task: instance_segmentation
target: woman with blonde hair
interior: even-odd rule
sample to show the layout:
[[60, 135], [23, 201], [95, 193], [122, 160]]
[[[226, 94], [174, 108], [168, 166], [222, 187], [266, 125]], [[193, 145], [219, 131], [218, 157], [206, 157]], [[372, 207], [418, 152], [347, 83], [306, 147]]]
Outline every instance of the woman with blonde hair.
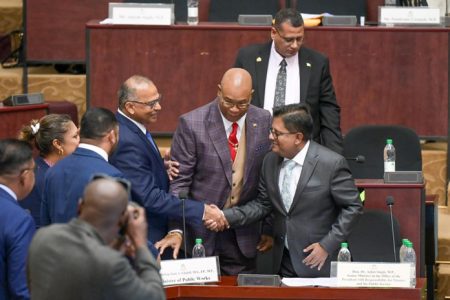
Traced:
[[36, 180], [34, 188], [27, 198], [19, 203], [25, 209], [29, 210], [36, 223], [36, 227], [40, 228], [40, 210], [44, 185], [45, 174], [47, 170], [63, 158], [75, 151], [79, 143], [79, 132], [77, 127], [68, 115], [54, 114], [43, 116], [40, 120], [33, 120], [27, 125], [23, 127], [19, 135], [19, 139], [33, 144], [39, 152], [39, 156], [35, 158], [36, 167], [35, 172], [35, 176]]

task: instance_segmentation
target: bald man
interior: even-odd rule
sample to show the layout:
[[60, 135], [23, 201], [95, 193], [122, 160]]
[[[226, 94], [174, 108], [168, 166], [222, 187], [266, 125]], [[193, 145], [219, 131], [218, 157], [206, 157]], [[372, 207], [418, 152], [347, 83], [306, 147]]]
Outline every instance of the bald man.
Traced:
[[[29, 285], [32, 299], [41, 300], [64, 299], [68, 300], [113, 299], [166, 299], [159, 273], [159, 266], [147, 248], [147, 223], [145, 217], [145, 211], [141, 208], [128, 205], [128, 192], [122, 183], [110, 177], [93, 180], [86, 188], [79, 204], [79, 217], [66, 224], [56, 224], [45, 227], [38, 231], [32, 241], [29, 252], [28, 265]], [[133, 248], [134, 270], [127, 259], [117, 250], [110, 246], [123, 239], [125, 233]]]
[[[234, 68], [227, 71], [218, 85], [217, 98], [209, 103], [180, 117], [179, 124], [174, 135], [171, 150], [172, 159], [180, 163], [179, 176], [171, 182], [170, 191], [176, 195], [183, 191], [189, 193], [193, 198], [208, 204], [214, 204], [222, 209], [244, 204], [256, 197], [259, 174], [263, 158], [270, 149], [268, 134], [271, 123], [271, 113], [249, 104], [253, 93], [251, 75], [243, 69]], [[188, 226], [187, 231], [188, 252], [192, 249], [194, 238], [202, 238], [206, 249], [206, 256], [219, 255], [222, 275], [233, 275], [244, 272], [249, 273], [255, 272], [255, 259], [260, 235], [259, 226], [254, 224], [244, 228], [233, 229], [218, 233], [208, 231], [202, 226]], [[155, 244], [162, 249], [171, 243], [168, 236], [163, 242]]]

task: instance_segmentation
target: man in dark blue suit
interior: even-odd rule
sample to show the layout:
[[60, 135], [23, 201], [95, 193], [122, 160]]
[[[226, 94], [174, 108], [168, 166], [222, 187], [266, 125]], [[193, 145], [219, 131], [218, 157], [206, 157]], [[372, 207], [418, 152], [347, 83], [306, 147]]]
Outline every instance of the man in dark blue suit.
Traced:
[[31, 191], [34, 185], [35, 179], [33, 170], [35, 166], [32, 156], [32, 150], [30, 145], [26, 142], [10, 139], [0, 141], [0, 242], [0, 300], [17, 299], [30, 299], [27, 285], [25, 267], [28, 248], [35, 230], [35, 224], [32, 217], [20, 207], [17, 201], [26, 197]]
[[80, 143], [77, 149], [70, 155], [60, 161], [47, 172], [45, 180], [43, 200], [41, 208], [41, 221], [43, 226], [53, 223], [67, 223], [73, 218], [77, 216], [77, 208], [78, 202], [82, 195], [84, 189], [94, 174], [101, 173], [114, 177], [124, 177], [122, 173], [113, 166], [108, 163], [108, 157], [113, 151], [117, 144], [118, 138], [118, 123], [113, 113], [107, 109], [99, 108], [86, 111], [81, 121], [80, 130]]
[[[146, 127], [157, 121], [157, 116], [161, 108], [161, 97], [154, 83], [145, 77], [134, 75], [123, 83], [119, 91], [119, 108], [116, 115], [119, 122], [119, 142], [116, 150], [110, 159], [111, 163], [124, 173], [126, 177], [132, 184], [132, 198], [146, 209], [149, 226], [149, 241], [154, 242], [161, 240], [166, 234], [168, 230], [168, 217], [180, 218], [182, 211], [181, 201], [168, 193], [169, 187], [169, 176], [156, 144]], [[201, 224], [203, 217], [213, 214], [217, 215], [221, 213], [217, 207], [212, 207], [196, 201], [186, 201], [185, 210], [186, 220], [191, 223]], [[174, 231], [169, 234], [177, 234], [181, 237], [181, 231]]]

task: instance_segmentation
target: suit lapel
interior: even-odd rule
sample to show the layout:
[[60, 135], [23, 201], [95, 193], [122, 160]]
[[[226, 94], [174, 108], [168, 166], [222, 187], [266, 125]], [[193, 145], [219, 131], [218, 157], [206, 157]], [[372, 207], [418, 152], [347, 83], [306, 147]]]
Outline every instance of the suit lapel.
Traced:
[[259, 130], [260, 125], [257, 118], [255, 118], [253, 107], [250, 107], [247, 114], [245, 123], [246, 137], [246, 152], [245, 171], [243, 183], [244, 187], [247, 180], [250, 175], [250, 171], [253, 164], [255, 155], [255, 151], [257, 144], [257, 139], [260, 135]]
[[299, 60], [300, 80], [300, 101], [304, 103], [305, 103], [306, 99], [309, 82], [311, 69], [312, 67], [309, 56], [303, 50], [303, 48], [300, 49], [298, 62]]
[[[140, 141], [142, 146], [143, 144], [150, 154], [151, 155], [159, 162], [161, 166], [165, 169], [164, 165], [159, 152], [159, 149], [155, 148], [147, 138], [145, 134], [132, 122], [120, 114], [118, 112], [116, 115], [118, 120], [131, 131], [135, 134]], [[155, 142], [155, 146], [157, 147], [156, 144]]]
[[222, 119], [219, 109], [217, 99], [210, 107], [208, 122], [207, 127], [207, 132], [211, 141], [220, 160], [226, 177], [231, 187], [232, 181], [231, 175], [232, 171], [232, 163], [230, 154], [228, 146], [228, 141]]
[[290, 210], [291, 212], [297, 204], [301, 198], [301, 194], [312, 175], [319, 158], [318, 158], [316, 145], [311, 141], [308, 151], [306, 155], [297, 187]]
[[259, 54], [255, 59], [256, 79], [258, 90], [259, 99], [260, 103], [255, 103], [255, 105], [259, 107], [263, 107], [264, 105], [265, 89], [267, 73], [270, 54], [271, 48], [271, 43], [269, 43], [264, 45], [261, 49], [258, 54]]

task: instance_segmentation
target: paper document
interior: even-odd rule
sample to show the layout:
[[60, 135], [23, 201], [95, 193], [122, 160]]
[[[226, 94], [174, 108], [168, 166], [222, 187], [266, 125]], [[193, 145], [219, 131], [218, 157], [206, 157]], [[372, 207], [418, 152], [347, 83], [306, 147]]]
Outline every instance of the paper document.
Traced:
[[320, 277], [316, 278], [283, 278], [282, 280], [282, 284], [288, 286], [296, 287], [309, 286], [316, 286], [333, 287], [337, 286], [337, 278], [335, 277]]

